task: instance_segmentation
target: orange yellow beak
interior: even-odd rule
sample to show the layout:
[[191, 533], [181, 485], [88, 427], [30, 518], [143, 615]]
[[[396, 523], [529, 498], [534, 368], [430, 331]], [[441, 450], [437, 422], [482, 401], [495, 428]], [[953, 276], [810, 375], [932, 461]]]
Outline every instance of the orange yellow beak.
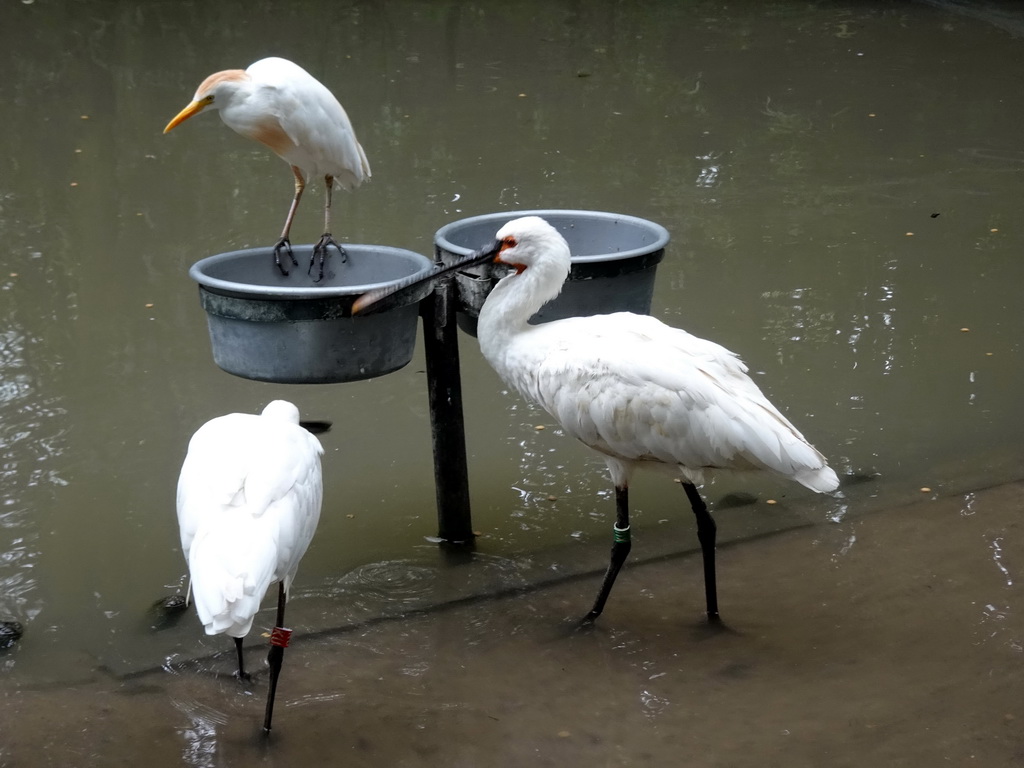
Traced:
[[206, 107], [209, 101], [193, 101], [180, 112], [168, 123], [163, 132], [165, 135], [179, 124], [196, 114]]

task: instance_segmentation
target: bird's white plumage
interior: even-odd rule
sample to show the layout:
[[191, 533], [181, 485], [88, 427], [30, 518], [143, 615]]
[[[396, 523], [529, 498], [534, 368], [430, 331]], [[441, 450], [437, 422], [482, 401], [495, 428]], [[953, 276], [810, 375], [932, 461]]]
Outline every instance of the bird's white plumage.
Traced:
[[324, 233], [314, 248], [310, 265], [319, 260], [318, 282], [323, 279], [325, 259], [332, 244], [342, 254], [343, 248], [331, 235], [331, 206], [334, 185], [351, 190], [370, 177], [370, 166], [345, 111], [328, 89], [298, 65], [281, 58], [267, 58], [254, 63], [246, 70], [226, 70], [212, 74], [201, 83], [191, 102], [167, 124], [164, 134], [207, 107], [218, 110], [224, 123], [240, 134], [267, 146], [290, 165], [294, 176], [294, 195], [279, 239], [273, 249], [274, 263], [285, 277], [290, 273], [281, 259], [283, 253], [296, 265], [290, 242], [291, 227], [303, 192], [311, 177], [321, 177], [325, 182]]
[[296, 407], [284, 401], [272, 401], [260, 415], [233, 413], [208, 421], [193, 435], [180, 473], [177, 490], [177, 509], [182, 549], [189, 566], [195, 606], [208, 634], [224, 633], [237, 638], [247, 635], [265, 592], [273, 581], [282, 581], [287, 592], [318, 524], [322, 501], [321, 446], [317, 438], [300, 426]]
[[708, 470], [770, 470], [820, 492], [835, 490], [839, 481], [824, 458], [762, 394], [736, 355], [719, 345], [665, 325], [652, 317], [625, 313], [572, 318], [531, 326], [526, 321], [546, 302], [558, 295], [570, 267], [569, 247], [555, 229], [537, 216], [509, 221], [496, 235], [506, 245], [498, 259], [517, 268], [517, 272], [502, 279], [487, 298], [479, 316], [478, 335], [482, 353], [505, 382], [546, 409], [569, 434], [603, 454], [616, 486], [627, 487], [632, 471], [638, 467], [664, 468], [699, 484]]
[[369, 164], [345, 110], [328, 89], [299, 65], [281, 58], [272, 57], [256, 61], [243, 72], [232, 70], [213, 74], [201, 84], [192, 103], [200, 103], [211, 95], [210, 108], [218, 109], [223, 122], [239, 134], [266, 144], [288, 163], [299, 168], [306, 178], [331, 176], [343, 188], [352, 189], [371, 176]]

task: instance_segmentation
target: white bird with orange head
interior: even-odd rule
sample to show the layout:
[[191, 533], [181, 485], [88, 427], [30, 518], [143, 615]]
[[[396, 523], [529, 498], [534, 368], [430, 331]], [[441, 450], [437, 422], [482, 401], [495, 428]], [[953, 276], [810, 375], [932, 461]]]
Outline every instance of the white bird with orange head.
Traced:
[[[768, 400], [746, 373], [747, 369], [734, 353], [715, 343], [668, 326], [649, 316], [624, 313], [568, 318], [532, 326], [527, 322], [543, 305], [558, 296], [570, 269], [570, 249], [560, 233], [540, 217], [524, 217], [509, 222], [498, 231], [495, 243], [429, 277], [490, 260], [514, 269], [497, 283], [481, 309], [477, 331], [482, 354], [506, 383], [545, 409], [567, 433], [602, 454], [615, 487], [616, 515], [611, 562], [587, 622], [601, 614], [617, 575], [630, 550], [628, 490], [633, 472], [640, 467], [664, 470], [680, 478], [696, 520], [703, 558], [708, 619], [718, 620], [715, 560], [716, 525], [697, 489], [707, 472], [765, 470], [794, 480], [818, 493], [836, 490], [839, 480], [824, 458]], [[382, 297], [380, 291], [356, 302], [356, 312]]]
[[248, 633], [268, 587], [278, 581], [278, 627], [283, 621], [284, 603], [300, 562], [314, 535], [321, 511], [322, 497], [321, 442], [299, 424], [299, 411], [290, 401], [274, 400], [259, 415], [234, 413], [209, 420], [192, 436], [177, 484], [177, 512], [182, 550], [190, 571], [190, 587], [198, 614], [207, 634], [227, 634], [235, 639], [239, 677], [246, 678], [241, 641]]
[[319, 260], [319, 282], [322, 278], [329, 246], [334, 246], [342, 256], [345, 252], [332, 236], [330, 223], [332, 194], [335, 183], [347, 190], [352, 190], [371, 177], [369, 164], [344, 108], [326, 87], [301, 67], [288, 60], [273, 57], [260, 60], [245, 69], [226, 70], [212, 74], [201, 83], [191, 102], [167, 124], [164, 134], [207, 107], [219, 110], [223, 122], [242, 136], [264, 144], [291, 166], [295, 179], [295, 191], [280, 238], [274, 248], [274, 262], [285, 276], [289, 272], [281, 261], [282, 250], [296, 264], [290, 242], [290, 231], [297, 208], [307, 182], [313, 178], [323, 178], [325, 183], [324, 233], [314, 248], [309, 270]]

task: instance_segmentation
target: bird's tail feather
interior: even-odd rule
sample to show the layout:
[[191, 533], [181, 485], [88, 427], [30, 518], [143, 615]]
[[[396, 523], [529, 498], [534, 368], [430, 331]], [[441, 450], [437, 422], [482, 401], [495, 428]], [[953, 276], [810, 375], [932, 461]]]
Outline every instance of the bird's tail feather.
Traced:
[[839, 485], [839, 480], [834, 470], [827, 466], [823, 466], [816, 469], [811, 469], [801, 470], [793, 476], [795, 480], [811, 490], [821, 493], [827, 493], [836, 490]]

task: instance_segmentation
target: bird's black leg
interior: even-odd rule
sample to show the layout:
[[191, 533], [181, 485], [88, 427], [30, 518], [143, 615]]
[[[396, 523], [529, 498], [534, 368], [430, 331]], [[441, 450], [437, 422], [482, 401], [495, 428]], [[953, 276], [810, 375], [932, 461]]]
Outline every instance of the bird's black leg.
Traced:
[[591, 611], [585, 616], [581, 623], [592, 623], [602, 612], [617, 576], [631, 549], [631, 545], [628, 500], [628, 487], [615, 487], [616, 505], [616, 522], [613, 529], [614, 536], [609, 565], [601, 587]]
[[310, 274], [315, 262], [319, 261], [319, 272], [315, 282], [319, 282], [323, 279], [325, 258], [328, 254], [328, 247], [332, 245], [337, 249], [343, 264], [348, 258], [342, 246], [335, 241], [330, 232], [330, 213], [332, 201], [333, 185], [333, 176], [325, 176], [326, 193], [324, 215], [324, 233], [312, 252], [309, 268], [306, 274]]
[[243, 642], [243, 638], [237, 637], [234, 640], [236, 648], [238, 667], [236, 675], [239, 680], [249, 681], [251, 677], [244, 669]]
[[323, 279], [325, 259], [328, 254], [328, 247], [333, 245], [337, 250], [341, 258], [343, 264], [347, 259], [347, 254], [340, 244], [333, 238], [330, 232], [325, 232], [315, 247], [311, 256], [310, 263], [306, 274], [310, 274], [315, 263], [318, 263], [318, 276], [313, 282], [319, 282]]
[[263, 730], [265, 734], [270, 732], [277, 685], [283, 660], [284, 650], [290, 637], [290, 630], [283, 629], [286, 597], [283, 581], [279, 584], [278, 606], [276, 620], [276, 624], [271, 636], [271, 645], [268, 657], [268, 661], [270, 676], [269, 688]]
[[273, 250], [274, 260], [275, 264], [284, 276], [288, 276], [289, 272], [282, 263], [281, 256], [283, 250], [291, 260], [296, 267], [298, 263], [293, 254], [289, 238], [283, 235], [275, 245]]
[[707, 615], [710, 621], [719, 621], [719, 616], [717, 598], [717, 588], [715, 558], [715, 551], [717, 527], [697, 489], [693, 484], [684, 481], [682, 484], [696, 518], [698, 539], [701, 545], [703, 560]]

